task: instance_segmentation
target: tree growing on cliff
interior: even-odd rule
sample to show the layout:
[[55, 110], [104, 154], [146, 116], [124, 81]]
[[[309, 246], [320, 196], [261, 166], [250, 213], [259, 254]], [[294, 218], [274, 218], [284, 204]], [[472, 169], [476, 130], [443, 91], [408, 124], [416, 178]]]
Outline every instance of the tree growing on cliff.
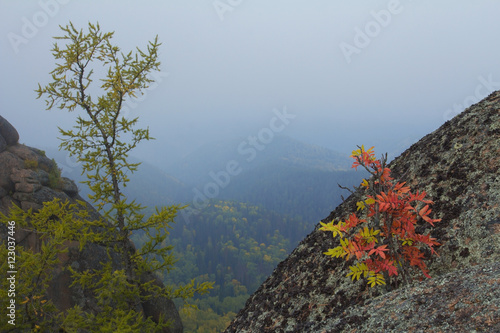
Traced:
[[[168, 324], [159, 320], [154, 322], [137, 311], [139, 305], [156, 297], [181, 298], [191, 297], [195, 291], [202, 293], [212, 286], [209, 282], [194, 286], [194, 282], [178, 289], [160, 286], [150, 279], [144, 277], [170, 270], [175, 261], [171, 253], [172, 247], [162, 246], [168, 234], [168, 228], [181, 207], [175, 206], [157, 208], [155, 213], [146, 219], [142, 212], [144, 207], [134, 201], [127, 200], [122, 191], [129, 181], [129, 175], [138, 169], [139, 164], [128, 162], [128, 154], [142, 141], [151, 139], [148, 128], [137, 128], [138, 118], [127, 118], [123, 108], [125, 101], [140, 94], [152, 83], [151, 73], [159, 70], [158, 51], [160, 44], [156, 36], [144, 52], [138, 48], [135, 52], [121, 53], [119, 48], [111, 43], [113, 32], [102, 33], [98, 24], [89, 24], [88, 31], [78, 30], [71, 24], [61, 28], [65, 35], [54, 39], [64, 42], [61, 46], [55, 43], [52, 52], [58, 62], [51, 74], [52, 82], [45, 86], [38, 85], [38, 98], [44, 96], [49, 110], [55, 107], [72, 112], [78, 110], [76, 125], [71, 129], [59, 129], [62, 137], [61, 148], [66, 149], [82, 163], [83, 171], [87, 176], [86, 183], [94, 194], [89, 197], [107, 222], [80, 236], [80, 241], [104, 244], [119, 254], [123, 270], [104, 264], [100, 270], [82, 272], [72, 271], [74, 283], [96, 293], [99, 309], [90, 314], [75, 308], [68, 312], [67, 322], [73, 321], [79, 328], [86, 328], [92, 331], [105, 325], [111, 329], [110, 323], [133, 319], [138, 331], [154, 331]], [[131, 233], [143, 231], [149, 238], [140, 249], [136, 249], [130, 239]]]

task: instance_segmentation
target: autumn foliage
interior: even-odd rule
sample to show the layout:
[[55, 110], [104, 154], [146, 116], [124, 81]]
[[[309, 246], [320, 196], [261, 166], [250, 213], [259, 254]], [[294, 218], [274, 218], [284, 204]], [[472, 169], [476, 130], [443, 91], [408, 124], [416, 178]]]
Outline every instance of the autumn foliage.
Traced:
[[429, 249], [431, 254], [437, 254], [433, 247], [440, 244], [429, 235], [419, 234], [415, 229], [417, 222], [422, 221], [432, 226], [441, 219], [430, 219], [431, 210], [428, 206], [434, 203], [426, 198], [426, 191], [413, 193], [405, 183], [395, 183], [391, 177], [391, 171], [386, 166], [386, 156], [379, 160], [375, 158], [373, 147], [367, 150], [362, 146], [352, 152], [351, 157], [355, 159], [352, 167], [356, 169], [361, 166], [367, 170], [372, 176], [368, 180], [363, 179], [360, 187], [362, 195], [361, 200], [357, 202], [357, 212], [350, 215], [343, 221], [324, 223], [320, 222], [322, 226], [320, 230], [332, 232], [334, 238], [339, 237], [340, 245], [324, 253], [335, 258], [355, 259], [355, 265], [350, 266], [350, 272], [346, 275], [358, 280], [363, 276], [371, 287], [378, 285], [385, 285], [388, 278], [397, 283], [398, 274], [407, 284], [411, 279], [413, 269], [419, 271], [425, 276], [430, 278], [428, 269], [424, 261], [424, 248]]

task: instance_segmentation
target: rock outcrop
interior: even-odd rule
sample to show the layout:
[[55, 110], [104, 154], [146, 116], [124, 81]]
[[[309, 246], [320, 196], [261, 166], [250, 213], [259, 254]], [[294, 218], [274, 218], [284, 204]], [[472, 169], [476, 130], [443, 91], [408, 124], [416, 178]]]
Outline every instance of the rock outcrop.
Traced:
[[[428, 262], [431, 278], [388, 292], [378, 287], [371, 291], [362, 280], [355, 283], [345, 276], [349, 265], [342, 259], [333, 259], [322, 253], [336, 245], [330, 234], [318, 230], [319, 226], [300, 243], [287, 259], [280, 263], [272, 274], [250, 298], [225, 332], [474, 332], [500, 332], [500, 199], [500, 92], [497, 91], [471, 107], [413, 145], [389, 165], [396, 180], [406, 182], [414, 190], [425, 190], [434, 202], [432, 216], [443, 220], [429, 231], [442, 244], [436, 249], [440, 257], [432, 257]], [[341, 220], [356, 210], [355, 198], [351, 196], [322, 221]], [[421, 226], [419, 232], [424, 231], [425, 226]]]
[[1, 116], [0, 117], [0, 152], [4, 151], [7, 147], [13, 145], [17, 143], [19, 139], [19, 135], [17, 131], [6, 119]]
[[[18, 143], [19, 135], [13, 126], [0, 116], [0, 212], [7, 215], [12, 205], [16, 205], [25, 210], [32, 209], [36, 211], [42, 207], [44, 202], [51, 201], [56, 198], [73, 203], [84, 200], [78, 193], [78, 187], [71, 179], [60, 176], [60, 172], [55, 162], [47, 157], [43, 151], [23, 145]], [[70, 288], [71, 277], [68, 271], [60, 268], [55, 269], [53, 279], [47, 291], [48, 296], [61, 311], [78, 304], [85, 310], [94, 309], [94, 300], [90, 294], [86, 294], [76, 288]], [[88, 269], [99, 268], [101, 263], [109, 261], [105, 247], [95, 244], [87, 244], [80, 252], [79, 244], [73, 241], [68, 243], [68, 252], [61, 257], [61, 266], [69, 265], [80, 271], [84, 271]], [[172, 320], [172, 327], [164, 332], [178, 333], [183, 331], [182, 323], [174, 303], [169, 299], [156, 299], [143, 305], [143, 313], [157, 320], [162, 313], [167, 320]], [[20, 246], [24, 246], [35, 249], [40, 248], [40, 241], [36, 235], [23, 229], [16, 228], [16, 240]], [[85, 208], [89, 210], [89, 219], [98, 219], [102, 217], [88, 203]], [[0, 226], [0, 239], [7, 239], [6, 229]], [[161, 280], [157, 279], [156, 283], [161, 284]], [[111, 257], [115, 257], [111, 249]]]

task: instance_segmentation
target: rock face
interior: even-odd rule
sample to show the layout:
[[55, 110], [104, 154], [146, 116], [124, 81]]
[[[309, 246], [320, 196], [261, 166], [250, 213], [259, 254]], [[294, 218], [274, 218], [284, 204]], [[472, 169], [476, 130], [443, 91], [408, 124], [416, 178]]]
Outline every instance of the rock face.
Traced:
[[[36, 211], [41, 208], [44, 202], [51, 201], [56, 198], [73, 203], [84, 200], [79, 196], [77, 185], [71, 180], [60, 176], [57, 166], [54, 161], [46, 157], [43, 151], [23, 145], [17, 143], [19, 137], [15, 129], [4, 118], [0, 117], [0, 149], [5, 142], [5, 146], [0, 151], [0, 212], [7, 215], [11, 205], [16, 205], [26, 210], [31, 208]], [[71, 277], [67, 271], [60, 269], [55, 269], [53, 280], [47, 291], [49, 297], [60, 310], [65, 310], [77, 304], [81, 305], [84, 309], [92, 308], [94, 301], [91, 295], [86, 295], [81, 291], [68, 287], [71, 283]], [[60, 258], [63, 266], [68, 265], [81, 271], [100, 267], [100, 262], [108, 262], [108, 258], [105, 247], [94, 244], [87, 244], [82, 251], [79, 251], [79, 244], [75, 242], [68, 243], [69, 251]], [[183, 331], [182, 323], [174, 303], [169, 299], [158, 299], [153, 302], [145, 303], [142, 309], [145, 315], [158, 319], [161, 313], [165, 316], [167, 320], [172, 320], [172, 327], [164, 332], [179, 333]], [[36, 235], [19, 228], [16, 231], [16, 238], [21, 246], [25, 246], [35, 249], [40, 248], [40, 242]], [[100, 215], [88, 203], [89, 219], [99, 219]], [[0, 239], [7, 239], [6, 229], [0, 228]], [[156, 283], [161, 284], [159, 279]]]
[[17, 143], [19, 139], [19, 135], [17, 131], [6, 119], [1, 116], [0, 117], [0, 152], [1, 152], [5, 150], [7, 146], [13, 145]]
[[[434, 202], [432, 217], [442, 219], [430, 232], [442, 245], [436, 249], [440, 256], [427, 261], [432, 278], [388, 292], [379, 288], [370, 289], [363, 280], [353, 283], [346, 275], [349, 264], [343, 259], [333, 259], [323, 254], [327, 249], [337, 246], [329, 233], [318, 231], [319, 226], [299, 244], [286, 260], [280, 263], [273, 273], [250, 298], [225, 332], [467, 332], [471, 331], [500, 332], [500, 190], [500, 92], [497, 91], [471, 107], [413, 145], [389, 165], [396, 180], [405, 181], [414, 190], [425, 190]], [[341, 220], [356, 210], [355, 198], [351, 196], [322, 221]]]

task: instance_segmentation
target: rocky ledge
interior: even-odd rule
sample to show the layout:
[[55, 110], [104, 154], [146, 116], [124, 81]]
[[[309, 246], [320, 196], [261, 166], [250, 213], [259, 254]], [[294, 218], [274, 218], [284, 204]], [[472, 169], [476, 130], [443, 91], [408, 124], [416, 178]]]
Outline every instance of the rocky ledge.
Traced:
[[[342, 259], [333, 259], [322, 253], [336, 245], [330, 233], [319, 231], [317, 226], [275, 270], [272, 274], [250, 298], [225, 332], [475, 332], [500, 332], [500, 297], [498, 289], [500, 278], [500, 93], [496, 91], [479, 103], [470, 107], [413, 145], [389, 165], [396, 180], [406, 181], [413, 191], [426, 191], [434, 203], [432, 216], [443, 220], [430, 230], [424, 225], [418, 227], [418, 232], [429, 233], [442, 244], [437, 250], [439, 257], [432, 257], [427, 261], [432, 278], [389, 292], [382, 288], [369, 288], [363, 280], [353, 283], [346, 275], [349, 264]], [[322, 221], [340, 220], [356, 211], [356, 199], [351, 196]]]
[[[58, 198], [63, 202], [68, 201], [72, 204], [78, 204], [81, 209], [87, 209], [89, 213], [88, 218], [97, 220], [102, 218], [88, 202], [84, 207], [78, 202], [86, 202], [78, 193], [78, 187], [71, 179], [62, 177], [55, 161], [45, 156], [43, 151], [18, 143], [19, 135], [17, 131], [7, 120], [0, 116], [0, 212], [7, 215], [13, 204], [25, 210], [31, 209], [35, 211], [41, 208], [44, 203]], [[68, 252], [61, 257], [61, 265], [53, 271], [53, 279], [47, 290], [47, 295], [59, 309], [63, 311], [77, 304], [87, 311], [95, 309], [95, 301], [91, 294], [75, 288], [70, 288], [72, 280], [68, 271], [63, 269], [64, 266], [70, 266], [80, 271], [101, 267], [101, 263], [109, 262], [109, 258], [105, 247], [97, 244], [87, 244], [80, 252], [77, 242], [68, 242]], [[145, 315], [158, 319], [161, 314], [172, 321], [172, 326], [164, 332], [178, 333], [183, 331], [182, 323], [174, 303], [169, 299], [157, 299], [143, 305], [143, 311]], [[39, 237], [33, 232], [16, 228], [16, 240], [19, 245], [34, 249], [41, 249]], [[7, 239], [7, 231], [4, 226], [0, 226], [0, 239]], [[111, 249], [111, 258], [116, 257]], [[156, 278], [156, 283], [161, 284], [160, 280]]]

